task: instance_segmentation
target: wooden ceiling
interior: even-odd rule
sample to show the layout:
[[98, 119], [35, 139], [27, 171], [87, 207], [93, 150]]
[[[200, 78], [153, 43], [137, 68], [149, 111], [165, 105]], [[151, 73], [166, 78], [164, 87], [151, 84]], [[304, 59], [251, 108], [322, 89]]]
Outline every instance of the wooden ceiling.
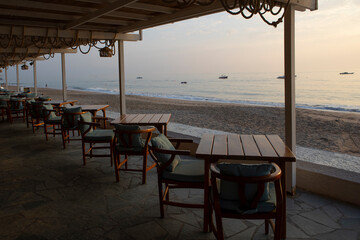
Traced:
[[[171, 2], [160, 0], [0, 0], [0, 67], [14, 64], [26, 58], [33, 58], [47, 54], [62, 52], [75, 52], [69, 47], [75, 47], [81, 44], [102, 40], [108, 40], [112, 41], [119, 40], [136, 41], [141, 39], [141, 35], [132, 32], [165, 24], [224, 11], [220, 0], [216, 0], [211, 5], [205, 6], [194, 4], [185, 8], [180, 7], [175, 1]], [[296, 5], [298, 10], [308, 9], [313, 10], [317, 8], [317, 0], [291, 0], [291, 3]], [[277, 0], [282, 3], [288, 0]]]

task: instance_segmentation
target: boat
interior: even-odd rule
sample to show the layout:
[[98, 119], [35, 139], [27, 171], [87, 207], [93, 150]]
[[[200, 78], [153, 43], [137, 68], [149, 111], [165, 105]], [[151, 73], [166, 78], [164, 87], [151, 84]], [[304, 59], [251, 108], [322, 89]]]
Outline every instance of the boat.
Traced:
[[338, 74], [343, 75], [354, 74], [354, 72], [342, 72]]
[[139, 77], [141, 76], [137, 77], [135, 78], [137, 79], [143, 79], [143, 77]]
[[[285, 79], [285, 78], [284, 74], [283, 76], [278, 76], [277, 79]], [[297, 77], [297, 75], [294, 76]]]
[[219, 79], [227, 79], [229, 77], [226, 75], [223, 75], [219, 76]]
[[181, 84], [188, 84], [186, 83], [188, 82], [185, 81], [181, 82]]

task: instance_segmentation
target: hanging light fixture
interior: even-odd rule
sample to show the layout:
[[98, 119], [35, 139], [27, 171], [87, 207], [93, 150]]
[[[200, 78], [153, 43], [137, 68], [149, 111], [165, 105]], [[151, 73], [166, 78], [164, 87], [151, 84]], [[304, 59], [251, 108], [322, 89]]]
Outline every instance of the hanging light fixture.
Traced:
[[25, 62], [21, 67], [21, 70], [28, 70], [29, 66], [28, 68], [28, 64], [27, 66]]
[[111, 57], [113, 56], [113, 52], [109, 47], [105, 47], [103, 49], [102, 47], [99, 51], [100, 55], [100, 57]]
[[[259, 14], [262, 20], [266, 23], [275, 27], [282, 22], [286, 12], [291, 1], [289, 0], [285, 3], [280, 2], [275, 0], [219, 0], [227, 12], [233, 15], [241, 14], [245, 19], [250, 19], [253, 15]], [[195, 5], [207, 6], [215, 2], [217, 0], [163, 0], [163, 2], [170, 3], [176, 2], [179, 7], [186, 7], [194, 4]], [[279, 15], [279, 18], [275, 21], [271, 21], [266, 18], [264, 14], [276, 16]]]

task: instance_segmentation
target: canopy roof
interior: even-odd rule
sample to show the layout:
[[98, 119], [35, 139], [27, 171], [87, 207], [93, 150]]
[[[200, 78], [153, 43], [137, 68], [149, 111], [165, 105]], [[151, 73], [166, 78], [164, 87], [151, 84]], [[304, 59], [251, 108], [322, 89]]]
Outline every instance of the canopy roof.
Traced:
[[[224, 11], [224, 8], [220, 0], [214, 0], [212, 4], [204, 6], [196, 3], [185, 7], [181, 7], [179, 3], [185, 0], [115, 0], [78, 0], [74, 1], [64, 0], [0, 0], [0, 68], [29, 59], [35, 58], [39, 56], [61, 52], [77, 52], [71, 48], [82, 44], [93, 43], [100, 40], [108, 40], [109, 46], [116, 40], [136, 41], [141, 39], [141, 34], [128, 34], [131, 32], [201, 16]], [[303, 11], [307, 9], [313, 10], [317, 9], [317, 0], [290, 0], [290, 4], [294, 4], [297, 10]], [[277, 0], [276, 3], [287, 3], [289, 0]], [[208, 2], [212, 0], [196, 0], [200, 2]]]

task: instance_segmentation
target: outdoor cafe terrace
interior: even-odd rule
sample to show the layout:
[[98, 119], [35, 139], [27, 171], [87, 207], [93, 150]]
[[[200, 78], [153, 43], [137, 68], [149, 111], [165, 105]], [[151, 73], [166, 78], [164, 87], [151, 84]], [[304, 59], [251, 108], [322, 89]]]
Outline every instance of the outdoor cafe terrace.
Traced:
[[[160, 219], [156, 169], [148, 171], [147, 184], [141, 184], [141, 174], [130, 172], [120, 172], [120, 182], [115, 182], [114, 171], [107, 158], [93, 158], [88, 160], [87, 165], [83, 166], [80, 142], [71, 142], [66, 149], [62, 148], [61, 137], [49, 137], [49, 141], [45, 141], [42, 129], [34, 134], [22, 121], [15, 121], [11, 124], [5, 120], [0, 122], [0, 177], [0, 240], [15, 239], [19, 240], [32, 239], [146, 239], [215, 239], [214, 233], [203, 233], [203, 210], [167, 206], [165, 217]], [[287, 239], [360, 239], [360, 208], [356, 206], [318, 195], [298, 188], [295, 196], [287, 196]], [[265, 235], [263, 220], [237, 220], [223, 219], [225, 239], [273, 239], [272, 231]], [[171, 198], [187, 202], [201, 202], [203, 198], [203, 190], [180, 189], [172, 191]], [[141, 167], [142, 159], [134, 156], [130, 163]], [[178, 137], [179, 134], [169, 131], [167, 135]], [[151, 159], [148, 164], [152, 164]]]

